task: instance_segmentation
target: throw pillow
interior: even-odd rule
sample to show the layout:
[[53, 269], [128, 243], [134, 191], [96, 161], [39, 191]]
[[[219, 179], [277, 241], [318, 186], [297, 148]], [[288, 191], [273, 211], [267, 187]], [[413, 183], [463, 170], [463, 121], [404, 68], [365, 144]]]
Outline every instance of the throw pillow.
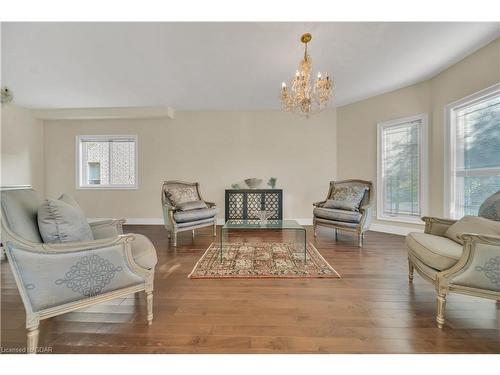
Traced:
[[208, 207], [204, 201], [200, 200], [195, 200], [197, 201], [193, 201], [183, 202], [177, 205], [176, 208], [182, 211], [188, 211], [198, 209], [203, 209], [208, 208]]
[[46, 199], [42, 205], [38, 208], [38, 227], [44, 243], [61, 243], [74, 242], [89, 241], [94, 239], [91, 229], [86, 218], [80, 210], [61, 200]]
[[176, 207], [180, 204], [184, 202], [193, 201], [199, 200], [198, 194], [195, 186], [189, 186], [185, 187], [180, 187], [168, 189], [165, 193], [167, 198], [169, 199], [172, 205]]
[[350, 210], [357, 211], [359, 210], [359, 206], [368, 188], [365, 186], [346, 186], [344, 187], [335, 188], [335, 189], [331, 195], [330, 200], [348, 202], [349, 204]]
[[495, 221], [480, 217], [472, 216], [465, 216], [449, 227], [445, 233], [446, 237], [454, 241], [463, 245], [465, 243], [458, 237], [464, 233], [471, 233], [491, 235], [500, 236], [500, 222]]
[[492, 220], [500, 221], [500, 190], [485, 200], [481, 205], [479, 209], [478, 216], [486, 218]]
[[76, 209], [78, 209], [83, 215], [84, 213], [80, 206], [73, 197], [65, 193], [63, 193], [58, 199], [70, 205]]
[[323, 204], [323, 208], [338, 209], [342, 210], [355, 211], [359, 210], [359, 204], [355, 205], [353, 202], [345, 200], [339, 200], [329, 199]]

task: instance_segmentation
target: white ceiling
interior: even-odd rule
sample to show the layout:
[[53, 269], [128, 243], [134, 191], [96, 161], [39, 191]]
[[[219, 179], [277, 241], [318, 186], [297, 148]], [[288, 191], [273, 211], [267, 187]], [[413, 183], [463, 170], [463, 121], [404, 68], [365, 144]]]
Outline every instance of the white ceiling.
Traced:
[[12, 89], [17, 105], [38, 108], [135, 107], [170, 106], [178, 110], [250, 110], [279, 108], [279, 93], [282, 81], [291, 78], [304, 52], [298, 37], [305, 32], [312, 32], [313, 38], [309, 46], [314, 71], [327, 71], [335, 76], [336, 88], [335, 106], [342, 105], [418, 82], [431, 77], [491, 41], [500, 36], [500, 23], [337, 23], [2, 23], [2, 84]]

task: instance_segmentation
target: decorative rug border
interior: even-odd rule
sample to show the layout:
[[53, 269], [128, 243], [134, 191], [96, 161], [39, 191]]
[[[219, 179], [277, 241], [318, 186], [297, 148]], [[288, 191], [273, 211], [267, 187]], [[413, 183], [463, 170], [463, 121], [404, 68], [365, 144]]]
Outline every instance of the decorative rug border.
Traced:
[[203, 276], [193, 276], [193, 274], [200, 263], [211, 248], [216, 243], [212, 242], [209, 246], [204, 253], [196, 263], [191, 272], [187, 277], [188, 278], [194, 280], [219, 279], [234, 279], [232, 280], [241, 279], [320, 279], [318, 278], [327, 279], [329, 278], [334, 279], [342, 279], [342, 277], [325, 259], [314, 245], [313, 243], [309, 242], [308, 246], [310, 246], [316, 251], [318, 256], [323, 260], [330, 270], [334, 272], [337, 276], [331, 275], [316, 275], [312, 276], [308, 275], [290, 276], [245, 276]]

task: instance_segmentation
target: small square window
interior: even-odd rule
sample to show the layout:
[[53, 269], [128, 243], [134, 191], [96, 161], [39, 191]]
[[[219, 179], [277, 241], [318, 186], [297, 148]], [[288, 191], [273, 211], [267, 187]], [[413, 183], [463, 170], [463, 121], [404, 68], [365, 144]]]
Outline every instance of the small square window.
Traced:
[[78, 161], [77, 182], [78, 188], [87, 189], [137, 189], [137, 136], [111, 136], [107, 135], [91, 136], [77, 136], [77, 155]]

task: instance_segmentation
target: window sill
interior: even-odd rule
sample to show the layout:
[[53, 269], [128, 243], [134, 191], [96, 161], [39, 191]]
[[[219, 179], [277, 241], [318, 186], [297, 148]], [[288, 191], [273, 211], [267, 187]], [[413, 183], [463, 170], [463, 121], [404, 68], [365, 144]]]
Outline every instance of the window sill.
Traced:
[[109, 190], [138, 190], [138, 186], [103, 186], [99, 187], [91, 186], [78, 186], [77, 185], [76, 190]]
[[424, 222], [418, 217], [410, 218], [412, 217], [400, 217], [382, 216], [378, 216], [377, 214], [377, 220], [404, 223], [417, 224], [424, 225]]

